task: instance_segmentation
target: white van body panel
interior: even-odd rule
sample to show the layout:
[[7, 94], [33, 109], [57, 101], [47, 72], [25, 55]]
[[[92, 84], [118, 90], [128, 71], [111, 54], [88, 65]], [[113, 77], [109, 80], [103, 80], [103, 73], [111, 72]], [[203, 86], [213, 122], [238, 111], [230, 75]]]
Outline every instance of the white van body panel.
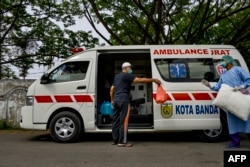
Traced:
[[[131, 131], [158, 131], [181, 130], [191, 130], [214, 129], [220, 128], [220, 110], [211, 104], [213, 99], [216, 97], [216, 93], [210, 90], [199, 82], [174, 82], [166, 80], [162, 77], [155, 62], [158, 59], [203, 59], [220, 60], [224, 54], [228, 54], [237, 59], [242, 67], [248, 71], [247, 66], [239, 52], [233, 46], [227, 45], [147, 45], [143, 46], [110, 46], [95, 48], [86, 51], [75, 55], [62, 62], [48, 71], [49, 74], [65, 63], [70, 62], [75, 62], [88, 61], [89, 65], [84, 79], [75, 81], [56, 83], [44, 84], [40, 84], [40, 79], [34, 82], [28, 89], [27, 96], [34, 96], [34, 106], [24, 106], [21, 112], [22, 120], [21, 127], [28, 129], [40, 129], [44, 130], [48, 128], [48, 123], [54, 112], [65, 108], [69, 108], [78, 112], [83, 120], [84, 128], [85, 132], [104, 132], [111, 131], [111, 129], [101, 129], [96, 126], [97, 96], [97, 86], [98, 54], [101, 53], [115, 52], [119, 53], [121, 51], [130, 53], [144, 51], [149, 51], [152, 77], [160, 79], [164, 87], [169, 98], [165, 105], [157, 104], [154, 99], [152, 103], [153, 119], [153, 125], [152, 129], [131, 129]], [[162, 112], [164, 105], [167, 106], [169, 117], [163, 117]], [[152, 83], [152, 95], [155, 96], [157, 86]], [[86, 87], [82, 89], [76, 89], [81, 86]], [[215, 81], [210, 84], [215, 84]]]
[[[40, 79], [34, 82], [30, 87], [27, 93], [27, 96], [34, 96], [34, 106], [25, 106], [22, 110], [22, 114], [29, 113], [29, 124], [23, 123], [20, 125], [24, 128], [32, 129], [36, 126], [40, 129], [44, 130], [47, 128], [47, 124], [50, 117], [55, 111], [60, 110], [65, 108], [69, 108], [79, 112], [83, 120], [86, 129], [94, 129], [94, 116], [95, 90], [95, 72], [93, 72], [96, 67], [93, 63], [95, 62], [95, 53], [94, 51], [90, 52], [85, 52], [83, 57], [78, 55], [60, 63], [56, 66], [48, 71], [49, 73], [61, 65], [66, 62], [70, 62], [89, 61], [89, 67], [84, 80], [57, 83], [45, 84], [40, 84]], [[22, 115], [22, 119], [25, 122], [27, 116]], [[76, 89], [81, 86], [85, 86], [85, 89]], [[40, 102], [36, 101], [40, 98]], [[32, 112], [32, 117], [30, 116]], [[32, 124], [30, 123], [32, 119]], [[32, 125], [31, 127], [28, 126]]]

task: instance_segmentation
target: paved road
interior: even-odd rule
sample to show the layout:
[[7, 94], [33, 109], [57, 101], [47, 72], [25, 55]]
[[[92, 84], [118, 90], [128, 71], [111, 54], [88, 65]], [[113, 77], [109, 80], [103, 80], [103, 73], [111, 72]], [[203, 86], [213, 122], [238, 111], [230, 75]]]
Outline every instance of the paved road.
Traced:
[[[0, 131], [0, 167], [54, 167], [62, 167], [66, 166], [77, 167], [142, 167], [156, 167], [160, 166], [167, 167], [223, 167], [223, 155], [224, 147], [227, 142], [215, 143], [205, 143], [199, 142], [193, 134], [188, 132], [176, 133], [129, 134], [129, 138], [134, 147], [130, 148], [119, 148], [110, 144], [110, 134], [86, 134], [84, 138], [77, 143], [63, 144], [53, 142], [48, 134], [43, 132], [31, 131], [26, 132], [20, 131]], [[243, 135], [242, 148], [239, 150], [250, 150], [250, 143]]]

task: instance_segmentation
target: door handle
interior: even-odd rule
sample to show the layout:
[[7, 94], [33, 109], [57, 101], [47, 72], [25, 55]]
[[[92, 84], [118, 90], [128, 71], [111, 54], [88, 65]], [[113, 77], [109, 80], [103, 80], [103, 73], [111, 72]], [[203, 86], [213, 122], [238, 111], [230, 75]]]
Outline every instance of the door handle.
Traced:
[[86, 85], [81, 85], [83, 86], [78, 86], [77, 89], [86, 89]]

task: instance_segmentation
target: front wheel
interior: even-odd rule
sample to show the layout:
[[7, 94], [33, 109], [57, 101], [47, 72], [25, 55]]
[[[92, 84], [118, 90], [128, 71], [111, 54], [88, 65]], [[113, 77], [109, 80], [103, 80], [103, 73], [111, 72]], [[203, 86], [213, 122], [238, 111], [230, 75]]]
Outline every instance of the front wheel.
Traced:
[[226, 116], [225, 114], [221, 114], [220, 119], [221, 125], [220, 129], [214, 129], [204, 130], [196, 131], [198, 136], [201, 140], [201, 141], [208, 142], [216, 142], [225, 140], [228, 136], [228, 128]]
[[57, 142], [64, 142], [66, 143], [71, 142], [75, 142], [79, 137], [81, 133], [81, 128], [82, 130], [81, 123], [79, 117], [75, 114], [71, 112], [67, 111], [63, 111], [56, 115], [54, 117], [51, 121], [50, 128], [50, 133], [52, 138]]

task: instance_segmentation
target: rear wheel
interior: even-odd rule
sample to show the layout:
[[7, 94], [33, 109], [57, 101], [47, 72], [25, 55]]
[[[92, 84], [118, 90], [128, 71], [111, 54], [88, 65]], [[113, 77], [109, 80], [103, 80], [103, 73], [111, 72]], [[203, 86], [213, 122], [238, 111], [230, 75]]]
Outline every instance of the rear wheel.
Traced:
[[225, 140], [228, 136], [228, 129], [226, 116], [225, 114], [221, 114], [220, 119], [221, 125], [220, 129], [210, 129], [206, 130], [196, 131], [200, 139], [205, 142], [216, 142]]
[[69, 111], [64, 111], [54, 116], [55, 117], [51, 120], [50, 129], [50, 133], [53, 139], [57, 142], [75, 142], [79, 137], [81, 133], [82, 128], [81, 126], [81, 122], [78, 116], [75, 114]]

